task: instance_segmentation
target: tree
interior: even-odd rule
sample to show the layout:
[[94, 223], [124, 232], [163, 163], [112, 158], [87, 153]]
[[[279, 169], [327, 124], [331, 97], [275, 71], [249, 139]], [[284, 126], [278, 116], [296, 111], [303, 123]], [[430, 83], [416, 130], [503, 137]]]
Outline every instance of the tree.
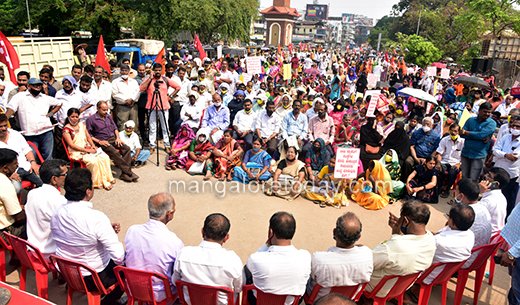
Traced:
[[404, 59], [407, 62], [413, 63], [421, 67], [425, 67], [438, 60], [442, 57], [442, 52], [430, 42], [424, 39], [423, 37], [415, 35], [416, 34], [409, 36], [399, 33], [398, 32], [397, 37], [403, 49], [408, 50], [408, 52], [404, 51], [406, 54]]
[[520, 33], [520, 12], [513, 7], [518, 4], [519, 0], [468, 0], [467, 3], [468, 8], [473, 12], [475, 17], [481, 18], [489, 28], [493, 37], [499, 37], [505, 29], [513, 29], [517, 34]]
[[171, 39], [173, 35], [182, 32], [190, 31], [198, 34], [203, 43], [207, 43], [213, 40], [225, 38], [232, 40], [237, 39], [247, 42], [249, 41], [249, 32], [251, 21], [257, 14], [259, 5], [258, 0], [217, 0], [213, 1], [201, 0], [146, 0], [142, 6], [143, 10], [147, 15], [151, 37], [162, 39]]

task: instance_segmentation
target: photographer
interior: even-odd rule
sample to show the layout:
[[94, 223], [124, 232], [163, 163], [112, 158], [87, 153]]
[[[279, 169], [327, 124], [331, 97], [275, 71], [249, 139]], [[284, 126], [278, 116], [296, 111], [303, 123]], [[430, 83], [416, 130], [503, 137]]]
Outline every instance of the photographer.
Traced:
[[[148, 96], [147, 100], [146, 109], [150, 111], [149, 120], [149, 138], [151, 150], [150, 150], [152, 154], [154, 152], [156, 145], [157, 116], [159, 116], [162, 131], [165, 150], [168, 154], [170, 151], [170, 147], [168, 131], [168, 116], [170, 107], [170, 103], [168, 95], [168, 88], [171, 87], [175, 89], [174, 93], [171, 95], [175, 95], [182, 87], [174, 81], [163, 76], [163, 68], [161, 64], [155, 63], [153, 66], [153, 72], [151, 77], [146, 78], [140, 86], [140, 91], [146, 91]], [[156, 87], [159, 90], [160, 94], [157, 98], [153, 98]]]

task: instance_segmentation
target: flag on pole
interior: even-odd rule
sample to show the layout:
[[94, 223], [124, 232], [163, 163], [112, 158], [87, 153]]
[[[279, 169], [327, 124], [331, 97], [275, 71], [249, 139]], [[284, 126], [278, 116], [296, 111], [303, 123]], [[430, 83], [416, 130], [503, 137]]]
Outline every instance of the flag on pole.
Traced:
[[110, 65], [109, 64], [105, 54], [105, 48], [103, 38], [101, 34], [98, 45], [96, 58], [95, 65], [98, 66], [98, 65], [103, 67], [108, 73], [111, 73]]
[[158, 63], [162, 65], [162, 68], [163, 74], [166, 72], [165, 67], [166, 58], [165, 57], [165, 48], [163, 45], [163, 47], [154, 60], [154, 63]]
[[19, 60], [18, 55], [15, 50], [11, 43], [0, 30], [0, 62], [4, 63], [8, 68], [9, 72], [10, 80], [13, 84], [18, 85], [16, 80], [15, 71], [16, 69], [20, 68]]
[[385, 62], [389, 62], [389, 58], [388, 53], [385, 49]]
[[201, 43], [197, 34], [195, 34], [194, 42], [194, 46], [199, 52], [199, 57], [201, 60], [207, 57], [207, 56]]
[[292, 44], [289, 44], [288, 47], [290, 53], [292, 54], [293, 52], [293, 48]]
[[303, 47], [301, 40], [299, 43], [299, 48], [301, 52], [302, 50], [302, 45]]

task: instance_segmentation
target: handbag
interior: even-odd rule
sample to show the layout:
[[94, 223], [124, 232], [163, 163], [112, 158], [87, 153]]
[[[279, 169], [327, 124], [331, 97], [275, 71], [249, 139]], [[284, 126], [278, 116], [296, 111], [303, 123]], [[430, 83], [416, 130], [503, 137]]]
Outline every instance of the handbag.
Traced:
[[196, 162], [191, 165], [188, 171], [189, 174], [203, 174], [204, 172], [205, 165], [206, 161], [202, 162]]
[[379, 146], [375, 147], [368, 144], [366, 144], [365, 149], [366, 152], [372, 154], [378, 154], [379, 152], [381, 147]]

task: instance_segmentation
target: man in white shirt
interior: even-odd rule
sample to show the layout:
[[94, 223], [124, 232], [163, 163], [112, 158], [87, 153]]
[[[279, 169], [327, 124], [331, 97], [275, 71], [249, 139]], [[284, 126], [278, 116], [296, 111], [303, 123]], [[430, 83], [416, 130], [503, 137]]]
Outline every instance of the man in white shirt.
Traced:
[[25, 139], [34, 143], [38, 148], [44, 160], [51, 159], [53, 150], [53, 140], [52, 125], [50, 118], [58, 111], [61, 106], [61, 102], [52, 97], [42, 93], [42, 83], [40, 79], [32, 78], [28, 81], [28, 86], [29, 90], [15, 95], [8, 104], [6, 114], [9, 119], [15, 112], [17, 114], [19, 123], [24, 135]]
[[364, 283], [369, 282], [373, 269], [373, 259], [371, 249], [365, 246], [356, 246], [355, 244], [361, 236], [362, 226], [361, 222], [355, 214], [351, 212], [347, 213], [339, 217], [336, 222], [336, 226], [333, 232], [333, 237], [336, 242], [336, 246], [328, 248], [328, 251], [316, 252], [312, 255], [311, 268], [311, 276], [307, 286], [307, 295], [310, 295], [315, 285], [318, 284], [323, 287], [319, 292], [317, 296], [318, 298], [330, 293], [330, 288], [337, 286], [353, 286]]
[[275, 106], [273, 101], [269, 100], [266, 104], [266, 110], [262, 110], [257, 116], [253, 127], [257, 135], [262, 139], [263, 145], [267, 147], [266, 151], [273, 157], [277, 147], [277, 136], [280, 132], [281, 123], [281, 119], [278, 115], [274, 114]]
[[[509, 182], [510, 181], [508, 173], [504, 168], [494, 167], [489, 170], [488, 174], [483, 175], [485, 179], [479, 183], [480, 191], [482, 197], [479, 203], [487, 209], [490, 215], [491, 219], [492, 235], [494, 235], [504, 228], [507, 212], [507, 200], [502, 191]], [[496, 187], [491, 183], [496, 183], [498, 187]]]
[[197, 83], [199, 97], [197, 101], [198, 105], [203, 109], [207, 109], [213, 104], [213, 100], [212, 96], [209, 92], [209, 87], [208, 82], [205, 80]]
[[138, 136], [134, 131], [135, 127], [135, 121], [130, 120], [124, 123], [124, 132], [120, 134], [120, 140], [129, 147], [131, 152], [131, 165], [136, 167], [140, 167], [146, 164], [147, 161], [150, 156], [150, 150], [143, 150]]
[[3, 91], [0, 95], [0, 100], [3, 100], [4, 104], [7, 104], [8, 98], [10, 91], [16, 88], [16, 86], [12, 83], [12, 79], [11, 81], [6, 81], [5, 79], [5, 75], [4, 68], [2, 67], [0, 67], [0, 81], [3, 82], [4, 88], [4, 93]]
[[[104, 68], [101, 66], [96, 66], [94, 70], [94, 80], [92, 83], [91, 93], [97, 97], [97, 102], [102, 101], [106, 102], [109, 106], [109, 108], [112, 108], [112, 84], [108, 81], [103, 79]], [[95, 113], [95, 108], [94, 111]]]
[[[390, 212], [389, 221], [388, 223], [392, 230], [392, 235], [390, 239], [385, 241], [373, 248], [374, 269], [370, 281], [365, 290], [371, 292], [385, 276], [394, 275], [406, 275], [416, 273], [427, 269], [431, 264], [436, 249], [434, 235], [429, 231], [425, 229], [430, 217], [430, 211], [427, 205], [417, 201], [408, 201], [402, 204], [399, 218]], [[387, 294], [397, 280], [389, 280], [382, 288], [376, 296], [382, 297]]]
[[[185, 247], [179, 252], [175, 262], [172, 283], [174, 283], [179, 280], [199, 285], [227, 287], [235, 292], [235, 299], [242, 290], [243, 280], [243, 265], [237, 254], [233, 251], [222, 248], [222, 246], [229, 238], [230, 221], [227, 217], [219, 213], [207, 215], [202, 230], [203, 241], [196, 247]], [[222, 305], [227, 304], [227, 297], [219, 292], [218, 300], [218, 304]], [[186, 288], [183, 295], [190, 305]]]
[[[483, 245], [489, 245], [492, 231], [490, 214], [486, 208], [478, 200], [480, 192], [479, 185], [474, 181], [468, 178], [460, 180], [457, 184], [457, 186], [454, 192], [455, 201], [468, 204], [473, 208], [475, 215], [474, 222], [470, 229], [474, 234], [475, 240], [473, 247], [473, 249]], [[469, 268], [478, 255], [478, 252], [472, 254], [462, 268]]]
[[[456, 123], [451, 125], [449, 129], [450, 135], [442, 138], [436, 151], [437, 169], [441, 175], [440, 184], [442, 185], [440, 197], [446, 198], [449, 196], [449, 192], [455, 181], [460, 171], [461, 161], [461, 153], [465, 139], [459, 137], [460, 126]], [[443, 183], [444, 179], [446, 175], [446, 183]]]
[[508, 122], [504, 123], [500, 128], [496, 138], [496, 143], [498, 143], [503, 136], [511, 134], [510, 133], [510, 124], [514, 122], [516, 119], [520, 118], [520, 109], [518, 108], [514, 108], [512, 109], [511, 109], [508, 116], [509, 116]]
[[309, 69], [311, 69], [313, 64], [314, 64], [313, 60], [310, 58], [310, 54], [306, 56], [308, 57], [306, 59], [305, 57], [304, 64], [304, 68], [303, 68], [304, 70]]
[[229, 65], [227, 58], [222, 61], [221, 67], [220, 74], [221, 75], [216, 77], [215, 82], [219, 85], [219, 89], [218, 92], [220, 95], [220, 85], [224, 82], [228, 83], [230, 86], [230, 94], [233, 95], [235, 90], [232, 86], [233, 82], [233, 72], [228, 69], [228, 63]]
[[117, 106], [116, 115], [116, 124], [121, 132], [123, 129], [123, 124], [129, 120], [137, 121], [138, 117], [138, 111], [136, 102], [137, 102], [140, 96], [140, 90], [137, 81], [129, 77], [130, 68], [126, 65], [122, 64], [120, 70], [121, 76], [113, 81], [112, 86], [112, 98]]
[[192, 83], [186, 75], [186, 69], [182, 66], [177, 69], [177, 75], [173, 75], [171, 79], [180, 85], [181, 89], [173, 91], [172, 99], [172, 103], [171, 107], [169, 111], [169, 121], [170, 131], [171, 135], [177, 135], [178, 129], [176, 124], [180, 119], [180, 113], [183, 106], [188, 103], [188, 99], [187, 94], [192, 88]]
[[[125, 238], [126, 254], [126, 266], [135, 269], [153, 272], [166, 276], [170, 281], [173, 274], [173, 269], [174, 263], [179, 252], [184, 246], [183, 242], [178, 238], [176, 234], [170, 231], [166, 225], [174, 218], [175, 208], [175, 202], [173, 197], [167, 193], [158, 193], [150, 197], [148, 201], [149, 221], [144, 224], [131, 226], [128, 230]], [[153, 286], [155, 299], [158, 303], [166, 298], [165, 288], [162, 281], [154, 279]], [[175, 282], [170, 282], [172, 294], [176, 293]]]
[[56, 245], [52, 236], [50, 227], [51, 217], [57, 209], [66, 203], [65, 197], [58, 190], [64, 186], [66, 176], [68, 171], [67, 162], [60, 159], [52, 159], [44, 162], [40, 168], [40, 176], [44, 184], [42, 187], [31, 190], [27, 196], [27, 202], [25, 205], [25, 211], [27, 219], [27, 228], [28, 242], [37, 247], [46, 259], [56, 251]]
[[[26, 216], [24, 211], [19, 203], [15, 188], [9, 179], [15, 171], [18, 165], [17, 153], [11, 149], [5, 148], [0, 148], [0, 231], [5, 231], [23, 239], [27, 239], [26, 228]], [[5, 239], [4, 234], [0, 237]]]
[[34, 153], [23, 136], [17, 131], [8, 128], [8, 122], [6, 114], [0, 114], [0, 148], [8, 148], [14, 151], [18, 154], [18, 167], [14, 174], [10, 178], [18, 194], [21, 190], [21, 181], [29, 181], [35, 185], [35, 187], [40, 187], [43, 183], [39, 177], [39, 167], [35, 159]]
[[85, 123], [88, 117], [96, 113], [96, 107], [98, 102], [98, 98], [93, 94], [91, 89], [93, 80], [89, 75], [83, 75], [80, 79], [79, 88], [79, 92], [82, 94], [80, 110], [80, 121]]
[[180, 120], [175, 124], [178, 131], [184, 123], [188, 124], [195, 134], [196, 134], [200, 125], [203, 109], [200, 105], [197, 100], [199, 99], [199, 95], [196, 91], [190, 90], [187, 95], [189, 102], [182, 107], [180, 115]]
[[[82, 168], [69, 171], [65, 179], [65, 196], [67, 203], [56, 210], [51, 219], [51, 231], [56, 244], [56, 255], [62, 257], [86, 264], [97, 272], [104, 287], [109, 287], [117, 282], [113, 268], [117, 265], [124, 265], [125, 251], [122, 243], [118, 239], [117, 234], [120, 230], [120, 224], [111, 224], [109, 219], [103, 212], [93, 209], [90, 200], [94, 194], [91, 172], [87, 169]], [[114, 304], [124, 293], [118, 285], [112, 292], [105, 296], [100, 304]], [[85, 283], [89, 290], [96, 289], [92, 276], [82, 270]]]
[[246, 152], [251, 149], [252, 145], [253, 137], [253, 126], [256, 116], [252, 109], [252, 102], [250, 99], [246, 99], [243, 105], [245, 109], [238, 111], [232, 123], [234, 131], [233, 137], [236, 141], [237, 139], [244, 140], [245, 144], [244, 149]]
[[[246, 280], [254, 284], [256, 288], [265, 293], [281, 295], [303, 295], [311, 272], [311, 256], [309, 252], [305, 250], [298, 250], [290, 243], [295, 233], [296, 225], [294, 217], [290, 214], [286, 212], [277, 212], [270, 218], [267, 243], [262, 246], [257, 252], [252, 254], [247, 261], [245, 270]], [[286, 297], [285, 305], [289, 305], [293, 303], [295, 297]], [[255, 303], [253, 294], [248, 294], [248, 299]]]

